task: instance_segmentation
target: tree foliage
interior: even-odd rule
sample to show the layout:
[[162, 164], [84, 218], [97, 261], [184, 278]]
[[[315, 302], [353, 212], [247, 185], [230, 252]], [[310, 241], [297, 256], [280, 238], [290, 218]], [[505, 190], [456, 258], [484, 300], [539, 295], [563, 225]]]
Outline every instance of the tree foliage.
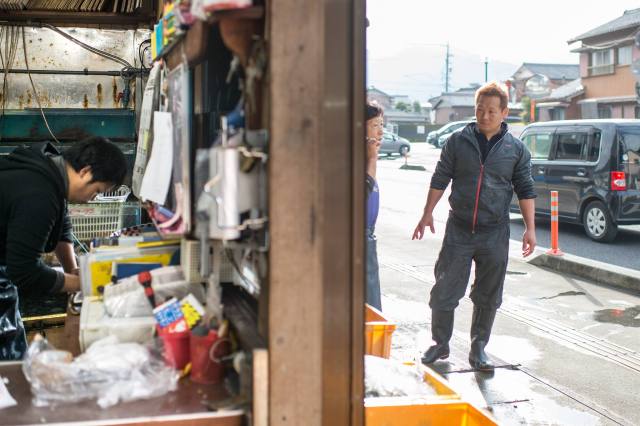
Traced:
[[408, 112], [410, 109], [410, 105], [404, 102], [400, 101], [395, 104], [395, 109], [399, 110], [400, 111]]

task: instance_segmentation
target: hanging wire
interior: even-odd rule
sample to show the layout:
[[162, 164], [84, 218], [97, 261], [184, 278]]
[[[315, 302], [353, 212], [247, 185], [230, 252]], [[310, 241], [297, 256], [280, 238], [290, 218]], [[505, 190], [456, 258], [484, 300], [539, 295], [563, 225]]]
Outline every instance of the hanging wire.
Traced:
[[24, 59], [25, 65], [34, 95], [36, 100], [47, 129], [55, 142], [60, 143], [53, 133], [50, 127], [41, 105], [40, 99], [36, 89], [33, 81], [28, 63], [26, 43], [26, 38], [25, 34], [24, 27], [21, 27], [22, 31], [22, 39]]
[[42, 26], [51, 30], [59, 34], [67, 39], [96, 54], [103, 57], [119, 63], [125, 67], [134, 68], [130, 63], [125, 60], [121, 58], [104, 51], [98, 49], [88, 45], [84, 43], [63, 31], [52, 25], [48, 24], [42, 24]]
[[0, 63], [4, 69], [3, 76], [2, 88], [1, 117], [4, 117], [8, 93], [9, 84], [8, 75], [9, 71], [13, 65], [18, 48], [18, 42], [19, 32], [16, 27], [9, 26], [0, 28], [0, 48], [2, 44], [4, 40], [4, 49], [0, 49]]

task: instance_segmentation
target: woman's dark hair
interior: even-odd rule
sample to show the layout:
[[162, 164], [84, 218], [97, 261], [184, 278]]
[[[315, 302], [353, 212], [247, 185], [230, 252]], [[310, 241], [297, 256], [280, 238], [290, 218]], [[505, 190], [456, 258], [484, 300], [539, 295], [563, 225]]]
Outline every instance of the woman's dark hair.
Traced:
[[373, 118], [384, 115], [383, 114], [383, 108], [378, 105], [371, 102], [366, 103], [366, 119], [367, 121]]
[[127, 172], [127, 165], [125, 157], [121, 150], [113, 143], [107, 139], [102, 137], [91, 137], [74, 144], [66, 150], [62, 154], [65, 161], [77, 172], [87, 166], [91, 166], [92, 176], [92, 182], [105, 182], [118, 186], [122, 184]]

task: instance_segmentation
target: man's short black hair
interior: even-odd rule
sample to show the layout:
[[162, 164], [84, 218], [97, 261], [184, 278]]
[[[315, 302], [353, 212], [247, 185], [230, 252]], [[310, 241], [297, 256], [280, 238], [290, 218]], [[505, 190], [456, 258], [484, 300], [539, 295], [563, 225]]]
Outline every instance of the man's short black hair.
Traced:
[[87, 166], [91, 167], [93, 177], [92, 182], [105, 182], [118, 186], [122, 184], [125, 178], [127, 171], [127, 165], [125, 157], [121, 150], [113, 143], [107, 139], [102, 137], [91, 137], [74, 144], [62, 153], [63, 157], [68, 164], [77, 172]]

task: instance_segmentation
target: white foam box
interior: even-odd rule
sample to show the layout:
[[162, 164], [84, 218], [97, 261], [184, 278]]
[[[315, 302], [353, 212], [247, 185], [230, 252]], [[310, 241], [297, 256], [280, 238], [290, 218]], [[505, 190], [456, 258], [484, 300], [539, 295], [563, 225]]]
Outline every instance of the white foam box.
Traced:
[[79, 337], [80, 347], [83, 352], [94, 342], [105, 337], [115, 335], [120, 342], [128, 342], [145, 343], [152, 340], [156, 322], [153, 316], [143, 317], [117, 318], [112, 318], [106, 314], [103, 303], [100, 297], [90, 296], [84, 298], [82, 305], [80, 316], [80, 328]]

